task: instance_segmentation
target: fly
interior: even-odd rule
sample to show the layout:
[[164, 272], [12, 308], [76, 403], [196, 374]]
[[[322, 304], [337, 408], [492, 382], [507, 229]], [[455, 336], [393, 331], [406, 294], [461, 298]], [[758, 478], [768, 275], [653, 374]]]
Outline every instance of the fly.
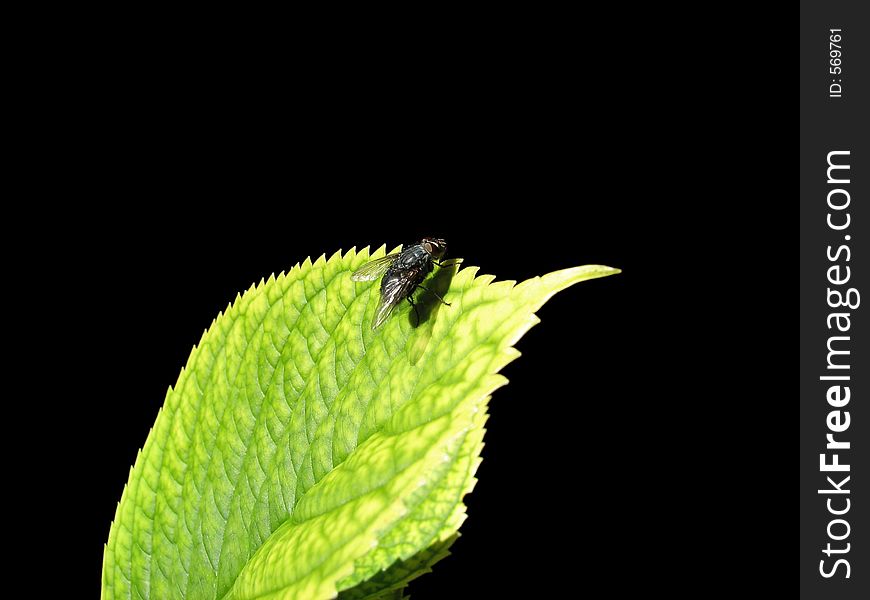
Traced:
[[[427, 290], [421, 284], [426, 275], [433, 270], [433, 263], [443, 267], [441, 260], [446, 253], [446, 243], [443, 239], [433, 238], [423, 238], [419, 243], [408, 247], [400, 251], [368, 262], [351, 275], [353, 281], [371, 281], [383, 275], [380, 288], [381, 296], [372, 325], [372, 329], [379, 327], [389, 316], [393, 310], [403, 299], [407, 299], [414, 309], [419, 325], [419, 313], [412, 297], [413, 293], [418, 287]], [[450, 305], [436, 293], [432, 292], [444, 305]]]

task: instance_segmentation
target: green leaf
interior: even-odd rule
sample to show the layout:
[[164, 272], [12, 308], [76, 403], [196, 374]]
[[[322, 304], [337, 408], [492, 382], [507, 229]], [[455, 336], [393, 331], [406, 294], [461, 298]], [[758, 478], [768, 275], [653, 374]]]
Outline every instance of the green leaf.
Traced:
[[443, 307], [430, 292], [418, 292], [419, 324], [409, 304], [403, 303], [379, 330], [370, 329], [379, 294], [379, 282], [353, 282], [349, 275], [372, 257], [384, 255], [383, 246], [370, 257], [367, 249], [307, 261], [248, 290], [211, 323], [167, 397], [123, 491], [104, 554], [102, 598], [180, 598], [333, 598], [401, 598], [404, 585], [445, 555], [466, 515], [462, 499], [475, 483], [490, 393], [507, 382], [497, 371], [520, 354], [511, 346], [538, 320], [533, 313], [555, 293], [577, 282], [620, 272], [605, 266], [586, 266], [559, 271], [515, 285], [476, 275], [477, 268], [438, 267], [426, 285], [452, 305]]

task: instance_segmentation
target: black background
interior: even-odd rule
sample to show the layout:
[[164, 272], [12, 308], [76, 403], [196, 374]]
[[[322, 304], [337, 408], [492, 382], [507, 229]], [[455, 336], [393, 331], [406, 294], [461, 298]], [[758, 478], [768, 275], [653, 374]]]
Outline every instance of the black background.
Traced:
[[[220, 309], [252, 283], [307, 257], [355, 246], [408, 243], [430, 233], [447, 238], [450, 254], [501, 278], [518, 280], [574, 265], [598, 263], [622, 268], [623, 274], [578, 285], [554, 297], [539, 313], [541, 320], [517, 345], [523, 355], [503, 371], [511, 383], [493, 395], [478, 486], [466, 499], [469, 515], [452, 555], [410, 586], [414, 599], [487, 597], [499, 593], [556, 598], [603, 584], [615, 594], [651, 590], [697, 592], [696, 583], [738, 590], [786, 553], [746, 551], [758, 539], [789, 545], [776, 532], [784, 515], [755, 509], [760, 494], [771, 504], [787, 469], [757, 470], [757, 454], [768, 451], [787, 428], [766, 398], [785, 399], [776, 377], [750, 383], [745, 373], [773, 372], [777, 349], [793, 342], [776, 327], [790, 317], [786, 309], [767, 310], [766, 289], [789, 306], [785, 246], [778, 238], [794, 227], [781, 189], [787, 179], [770, 175], [792, 122], [782, 96], [749, 94], [748, 48], [737, 58], [734, 39], [747, 26], [717, 32], [685, 28], [661, 7], [634, 13], [618, 32], [609, 24], [623, 14], [564, 20], [550, 14], [541, 28], [522, 15], [523, 31], [491, 24], [409, 54], [370, 38], [364, 54], [327, 43], [309, 46], [288, 66], [282, 37], [260, 36], [241, 52], [229, 39], [155, 51], [152, 43], [113, 61], [98, 47], [93, 77], [76, 72], [68, 88], [87, 97], [56, 118], [54, 151], [68, 158], [53, 175], [70, 199], [49, 215], [63, 233], [49, 236], [59, 261], [49, 303], [61, 292], [73, 323], [47, 326], [59, 351], [74, 365], [51, 412], [60, 429], [69, 429], [62, 464], [88, 465], [83, 479], [75, 468], [78, 508], [73, 522], [82, 588], [97, 590], [103, 545], [131, 465], [192, 346]], [[785, 74], [767, 76], [766, 89], [784, 89]], [[763, 329], [765, 352], [758, 352], [758, 328]], [[776, 590], [788, 584], [771, 576]]]
[[[467, 499], [469, 516], [451, 556], [410, 588], [415, 598], [472, 597], [505, 589], [535, 597], [557, 595], [573, 588], [565, 574], [621, 579], [626, 562], [652, 551], [659, 498], [655, 489], [666, 432], [654, 425], [673, 408], [666, 374], [644, 366], [661, 348], [663, 335], [652, 335], [650, 326], [662, 320], [655, 297], [668, 294], [683, 261], [647, 216], [667, 209], [668, 197], [649, 161], [657, 144], [644, 130], [658, 126], [640, 111], [612, 109], [607, 99], [573, 86], [562, 62], [520, 64], [505, 57], [480, 81], [468, 70], [436, 81], [410, 75], [398, 89], [387, 73], [381, 81], [355, 75], [342, 92], [320, 93], [316, 84], [302, 98], [258, 75], [244, 92], [203, 91], [201, 82], [178, 77], [154, 90], [120, 88], [118, 95], [141, 94], [117, 116], [122, 125], [105, 137], [107, 148], [84, 177], [97, 197], [117, 205], [117, 220], [83, 231], [75, 242], [84, 315], [80, 325], [91, 346], [85, 379], [98, 379], [84, 410], [100, 443], [89, 447], [86, 462], [92, 466], [90, 572], [99, 572], [102, 547], [129, 469], [189, 351], [219, 310], [250, 284], [310, 256], [355, 246], [408, 243], [431, 233], [448, 239], [449, 253], [503, 279], [523, 279], [573, 265], [600, 263], [624, 269], [619, 276], [585, 283], [553, 298], [540, 312], [541, 321], [518, 345], [523, 356], [503, 371], [512, 383], [494, 395], [478, 486]], [[577, 544], [596, 548], [592, 557], [580, 559]]]

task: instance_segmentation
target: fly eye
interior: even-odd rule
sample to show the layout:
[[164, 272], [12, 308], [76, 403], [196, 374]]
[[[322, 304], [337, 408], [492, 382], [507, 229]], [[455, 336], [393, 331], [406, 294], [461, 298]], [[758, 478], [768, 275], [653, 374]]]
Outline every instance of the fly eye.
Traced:
[[429, 254], [433, 254], [434, 250], [432, 244], [428, 242], [424, 242], [422, 245], [424, 250]]

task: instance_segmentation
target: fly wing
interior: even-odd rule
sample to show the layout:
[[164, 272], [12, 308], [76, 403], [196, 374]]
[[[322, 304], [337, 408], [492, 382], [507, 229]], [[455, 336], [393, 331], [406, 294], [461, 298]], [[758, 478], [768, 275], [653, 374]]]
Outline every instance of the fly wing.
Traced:
[[397, 252], [371, 261], [365, 264], [352, 274], [351, 279], [355, 281], [370, 281], [376, 279], [385, 273], [398, 257], [401, 253]]
[[382, 286], [380, 302], [375, 312], [372, 325], [372, 329], [376, 329], [385, 322], [397, 305], [413, 291], [414, 283], [409, 277], [396, 277], [387, 279]]

